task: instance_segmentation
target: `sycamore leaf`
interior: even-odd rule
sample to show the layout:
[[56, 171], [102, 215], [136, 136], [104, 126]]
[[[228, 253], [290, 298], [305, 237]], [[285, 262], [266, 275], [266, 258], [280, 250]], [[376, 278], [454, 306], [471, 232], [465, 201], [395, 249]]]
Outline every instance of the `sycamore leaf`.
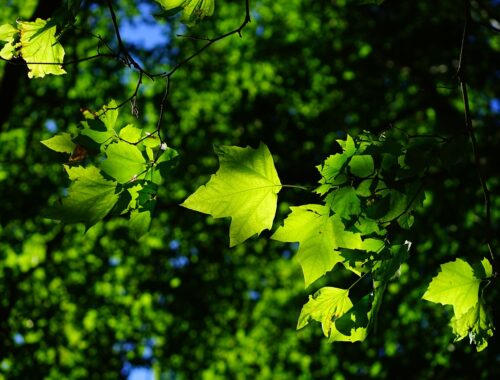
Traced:
[[118, 143], [114, 143], [109, 145], [106, 150], [107, 159], [102, 163], [101, 167], [103, 171], [115, 179], [120, 183], [125, 183], [133, 181], [140, 175], [145, 173], [147, 169], [146, 161], [139, 149], [134, 145], [133, 145], [120, 141]]
[[346, 179], [342, 172], [346, 164], [356, 151], [356, 147], [353, 139], [348, 135], [345, 141], [340, 140], [336, 141], [341, 145], [343, 152], [332, 155], [327, 158], [322, 165], [316, 166], [323, 178], [319, 181], [321, 185], [315, 190], [318, 194], [322, 195], [326, 193], [335, 186], [345, 183]]
[[73, 153], [77, 145], [72, 141], [71, 135], [68, 133], [62, 133], [54, 136], [46, 140], [40, 142], [50, 149], [57, 152], [62, 153]]
[[434, 277], [422, 298], [429, 301], [446, 305], [453, 305], [454, 313], [457, 319], [467, 312], [478, 303], [478, 296], [481, 279], [475, 277], [472, 267], [465, 261], [461, 259], [454, 260], [456, 261], [446, 263], [441, 265], [441, 272], [435, 277]]
[[362, 245], [361, 234], [345, 231], [345, 227], [338, 215], [334, 215], [330, 216], [330, 210], [328, 206], [318, 205], [311, 204], [297, 207], [291, 207], [292, 211], [285, 220], [284, 224], [272, 235], [272, 239], [284, 242], [300, 242], [299, 249], [296, 256], [296, 260], [300, 263], [304, 274], [305, 286], [308, 286], [333, 268], [336, 263], [344, 261], [337, 248], [360, 249]]
[[16, 28], [9, 24], [0, 25], [0, 41], [6, 42], [0, 51], [0, 57], [4, 59], [8, 60], [12, 59], [16, 52], [17, 45], [14, 43], [16, 35], [19, 32]]
[[80, 166], [74, 167], [64, 165], [65, 169], [73, 183], [69, 189], [68, 197], [64, 198], [61, 205], [48, 210], [47, 215], [50, 219], [60, 220], [65, 223], [73, 223], [84, 222], [88, 228], [102, 219], [111, 211], [118, 199], [119, 194], [116, 193], [117, 182], [105, 180], [97, 168], [92, 166], [84, 168]]
[[334, 324], [331, 329], [328, 341], [331, 342], [337, 341], [350, 342], [364, 341], [368, 334], [368, 328], [370, 323], [371, 311], [370, 309], [369, 294], [360, 300], [343, 315], [340, 318], [336, 319]]
[[332, 328], [334, 321], [346, 313], [345, 312], [352, 308], [353, 305], [348, 296], [350, 290], [331, 287], [323, 287], [314, 294], [309, 296], [309, 300], [303, 307], [300, 314], [298, 322], [297, 329], [300, 329], [306, 326], [311, 319], [322, 323], [323, 334], [328, 337]]
[[354, 215], [358, 215], [361, 211], [361, 204], [360, 200], [357, 195], [356, 191], [350, 186], [346, 186], [332, 192], [326, 197], [325, 201], [336, 214], [343, 218], [348, 218]]
[[459, 341], [468, 336], [470, 340], [470, 343], [475, 345], [478, 352], [486, 348], [488, 344], [487, 339], [493, 336], [493, 326], [485, 310], [482, 302], [479, 302], [467, 312], [458, 318], [455, 315], [451, 320], [450, 325], [456, 337], [455, 341]]
[[189, 26], [191, 26], [202, 20], [206, 16], [211, 16], [214, 12], [214, 0], [156, 0], [164, 9], [167, 13], [167, 15], [172, 15], [177, 13], [182, 10], [183, 12], [181, 19], [182, 22]]
[[62, 66], [64, 55], [64, 50], [61, 44], [56, 40], [56, 26], [47, 23], [49, 21], [38, 18], [33, 22], [18, 22], [20, 31], [21, 55], [26, 62], [29, 70], [28, 74], [29, 78], [41, 78], [48, 74], [60, 75], [66, 73]]
[[219, 157], [220, 167], [216, 174], [212, 176], [207, 184], [201, 187], [180, 206], [211, 215], [215, 218], [231, 217], [230, 236], [230, 246], [233, 247], [265, 229], [271, 229], [277, 205], [277, 195], [282, 188], [271, 155], [267, 146], [261, 143], [257, 149], [225, 146], [215, 147], [215, 152]]

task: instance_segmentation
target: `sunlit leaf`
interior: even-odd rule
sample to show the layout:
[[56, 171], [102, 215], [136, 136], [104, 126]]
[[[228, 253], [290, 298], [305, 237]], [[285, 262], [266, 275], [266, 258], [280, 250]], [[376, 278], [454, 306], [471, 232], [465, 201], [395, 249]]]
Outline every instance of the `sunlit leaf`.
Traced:
[[101, 165], [102, 170], [109, 175], [114, 178], [120, 183], [125, 183], [133, 181], [145, 173], [147, 166], [146, 161], [142, 154], [136, 146], [125, 142], [119, 141], [118, 143], [114, 143], [109, 145], [106, 150], [107, 159]]
[[39, 18], [32, 22], [18, 21], [21, 38], [20, 37], [21, 47], [21, 55], [26, 62], [29, 70], [28, 75], [31, 78], [41, 78], [48, 74], [60, 75], [66, 73], [60, 64], [63, 64], [64, 54], [64, 50], [62, 46], [56, 39], [56, 26], [51, 24], [47, 21]]
[[300, 329], [306, 326], [310, 320], [321, 322], [324, 335], [328, 337], [334, 321], [346, 313], [353, 305], [348, 296], [350, 292], [346, 289], [342, 289], [331, 287], [323, 287], [317, 291], [314, 295], [309, 296], [309, 300], [303, 307], [300, 314], [298, 322], [297, 329]]
[[191, 26], [202, 20], [204, 17], [213, 15], [214, 9], [214, 0], [156, 0], [164, 9], [167, 13], [167, 15], [172, 15], [182, 11], [181, 21], [187, 25]]
[[220, 167], [216, 174], [212, 176], [207, 184], [201, 187], [184, 202], [182, 206], [197, 211], [209, 214], [216, 218], [228, 217], [232, 218], [230, 229], [230, 247], [234, 246], [265, 229], [270, 229], [276, 212], [277, 196], [281, 188], [281, 184], [274, 166], [272, 157], [266, 145], [261, 144], [257, 149], [223, 146], [215, 147], [215, 152], [219, 157]]
[[475, 277], [472, 267], [465, 261], [461, 259], [454, 260], [456, 261], [446, 263], [441, 265], [441, 272], [435, 277], [434, 277], [422, 298], [429, 301], [446, 305], [452, 305], [454, 310], [455, 316], [459, 317], [468, 312], [470, 308], [474, 307], [478, 301], [478, 295], [481, 279]]
[[361, 235], [347, 231], [339, 216], [335, 215], [330, 216], [330, 210], [328, 206], [316, 205], [312, 204], [296, 207], [291, 207], [292, 211], [285, 220], [284, 224], [272, 235], [272, 239], [284, 242], [299, 242], [299, 249], [296, 256], [296, 260], [300, 263], [304, 274], [305, 286], [308, 286], [329, 271], [332, 270], [336, 263], [344, 261], [337, 249], [339, 248], [360, 249], [362, 245]]
[[18, 31], [16, 28], [9, 24], [0, 25], [0, 41], [6, 42], [0, 51], [0, 57], [4, 59], [8, 60], [12, 59], [15, 54], [17, 47], [15, 43], [15, 38]]
[[62, 153], [73, 153], [77, 145], [72, 141], [72, 136], [68, 133], [63, 133], [56, 135], [49, 139], [40, 142], [49, 148], [54, 151]]

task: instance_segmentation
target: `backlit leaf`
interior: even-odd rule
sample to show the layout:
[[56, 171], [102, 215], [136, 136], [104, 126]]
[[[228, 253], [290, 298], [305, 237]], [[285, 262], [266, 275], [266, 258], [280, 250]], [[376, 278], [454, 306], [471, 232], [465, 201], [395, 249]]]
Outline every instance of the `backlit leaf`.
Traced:
[[20, 37], [21, 47], [21, 55], [26, 62], [29, 70], [28, 75], [31, 78], [41, 78], [48, 74], [60, 75], [66, 73], [60, 64], [63, 64], [64, 54], [64, 50], [62, 46], [56, 39], [56, 26], [48, 23], [48, 21], [39, 18], [32, 22], [18, 22], [21, 38]]
[[0, 25], [0, 41], [5, 42], [5, 43], [0, 51], [0, 57], [4, 59], [8, 60], [12, 59], [15, 54], [16, 50], [16, 44], [14, 44], [15, 38], [18, 31], [16, 28], [9, 24]]
[[67, 197], [62, 199], [62, 204], [55, 207], [47, 211], [47, 217], [67, 223], [72, 223], [83, 222], [88, 228], [102, 219], [111, 211], [118, 199], [118, 195], [116, 191], [117, 186], [117, 182], [105, 180], [97, 168], [92, 166], [85, 168], [80, 166], [74, 167], [64, 165], [65, 169], [73, 183], [69, 189], [69, 193]]
[[118, 143], [114, 143], [109, 145], [106, 150], [107, 159], [101, 165], [102, 170], [114, 178], [120, 183], [125, 183], [133, 181], [145, 173], [147, 166], [146, 161], [142, 154], [136, 146], [120, 141]]
[[479, 284], [482, 281], [474, 276], [473, 268], [466, 262], [460, 258], [454, 261], [446, 263], [441, 265], [441, 272], [435, 277], [434, 277], [422, 298], [429, 301], [446, 305], [453, 305], [455, 316], [460, 317], [477, 304], [478, 300]]
[[215, 147], [215, 152], [219, 157], [220, 167], [216, 174], [212, 176], [207, 184], [201, 187], [184, 202], [182, 206], [197, 211], [211, 215], [216, 218], [228, 217], [232, 218], [230, 229], [230, 247], [234, 246], [265, 229], [270, 229], [276, 212], [277, 196], [281, 188], [281, 184], [275, 169], [272, 157], [266, 145], [261, 144], [257, 149], [223, 146]]
[[181, 19], [182, 22], [189, 26], [191, 26], [202, 20], [204, 17], [213, 15], [214, 9], [214, 0], [155, 0], [167, 11], [167, 15], [172, 15], [177, 13], [182, 10], [183, 12]]
[[362, 245], [361, 235], [356, 233], [345, 231], [345, 227], [338, 215], [334, 215], [330, 216], [330, 210], [328, 206], [318, 205], [311, 204], [297, 207], [291, 207], [292, 211], [285, 220], [284, 224], [272, 235], [272, 239], [284, 242], [300, 242], [299, 249], [296, 256], [296, 260], [300, 263], [304, 274], [305, 286], [308, 286], [333, 268], [336, 263], [344, 261], [337, 248], [361, 249]]
[[56, 135], [49, 139], [40, 142], [50, 149], [57, 152], [64, 153], [73, 153], [77, 145], [72, 141], [72, 136], [68, 133], [63, 133]]

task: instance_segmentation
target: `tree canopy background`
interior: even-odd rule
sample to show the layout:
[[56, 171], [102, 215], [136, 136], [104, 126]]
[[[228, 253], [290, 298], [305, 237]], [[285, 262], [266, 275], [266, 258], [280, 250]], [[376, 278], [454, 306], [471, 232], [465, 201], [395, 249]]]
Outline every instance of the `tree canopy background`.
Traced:
[[[171, 78], [171, 88], [161, 128], [168, 144], [180, 153], [178, 164], [160, 191], [150, 232], [139, 240], [130, 235], [126, 220], [112, 217], [85, 231], [83, 224], [65, 225], [43, 218], [44, 210], [67, 192], [69, 182], [61, 166], [69, 157], [49, 151], [41, 142], [57, 132], [76, 131], [84, 109], [98, 110], [112, 99], [123, 102], [134, 93], [139, 74], [117, 60], [104, 57], [65, 66], [68, 75], [29, 80], [23, 62], [0, 62], [0, 187], [3, 200], [0, 204], [0, 373], [5, 379], [125, 379], [138, 368], [149, 368], [161, 379], [255, 379], [459, 378], [490, 379], [500, 376], [500, 354], [497, 336], [490, 339], [488, 348], [478, 354], [466, 341], [454, 343], [448, 323], [451, 311], [420, 299], [441, 264], [457, 257], [482, 258], [486, 255], [483, 200], [464, 121], [463, 103], [456, 73], [465, 16], [462, 1], [387, 1], [380, 5], [367, 1], [325, 0], [251, 1], [252, 22], [243, 29], [241, 38], [236, 34], [217, 42], [178, 70]], [[426, 199], [410, 230], [395, 232], [413, 244], [408, 263], [402, 265], [400, 279], [388, 287], [375, 331], [362, 343], [328, 343], [317, 326], [295, 331], [301, 306], [307, 301], [300, 268], [292, 259], [298, 245], [269, 241], [269, 232], [229, 250], [226, 220], [216, 220], [178, 206], [218, 168], [213, 144], [254, 146], [264, 141], [272, 151], [282, 183], [314, 186], [320, 178], [315, 167], [340, 148], [334, 140], [363, 132], [392, 133], [402, 139], [423, 138], [418, 158], [432, 169], [424, 182]], [[493, 244], [498, 247], [499, 201], [500, 73], [499, 1], [473, 0], [473, 22], [467, 42], [466, 68], [472, 116], [480, 150], [480, 164], [492, 195]], [[245, 15], [244, 0], [218, 0], [214, 15], [191, 29], [179, 23], [179, 18], [164, 18], [156, 1], [123, 0], [113, 4], [128, 52], [144, 67], [153, 72], [167, 71], [206, 43], [203, 39], [176, 36], [218, 36], [239, 26]], [[70, 62], [119, 45], [105, 1], [84, 1], [75, 19], [60, 38]], [[0, 24], [43, 18], [67, 18], [67, 2], [59, 0], [8, 1], [0, 13]], [[165, 82], [144, 77], [137, 96], [138, 124], [155, 128]], [[280, 198], [277, 221], [284, 219], [290, 205], [317, 202], [315, 195], [290, 188]], [[498, 283], [491, 283], [486, 301], [494, 323], [498, 327]], [[134, 42], [134, 27], [161, 32], [161, 38]], [[135, 121], [129, 102], [119, 110], [122, 123]], [[427, 139], [450, 139], [444, 148], [436, 152]]]

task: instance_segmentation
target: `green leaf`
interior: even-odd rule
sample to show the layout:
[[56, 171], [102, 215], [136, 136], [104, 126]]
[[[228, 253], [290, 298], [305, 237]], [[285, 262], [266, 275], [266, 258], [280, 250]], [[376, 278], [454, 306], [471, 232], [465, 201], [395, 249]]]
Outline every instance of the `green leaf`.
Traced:
[[88, 228], [104, 218], [110, 211], [118, 200], [119, 195], [116, 190], [117, 186], [116, 182], [104, 179], [97, 168], [92, 166], [85, 168], [80, 166], [74, 167], [64, 165], [65, 169], [73, 183], [69, 189], [69, 193], [67, 197], [62, 200], [62, 204], [47, 211], [47, 217], [53, 219], [60, 220], [65, 223], [74, 223], [83, 222]]
[[120, 183], [134, 182], [140, 175], [144, 174], [147, 168], [146, 161], [142, 154], [136, 146], [121, 141], [109, 145], [106, 150], [107, 159], [102, 163], [101, 167], [103, 171], [115, 179]]
[[356, 155], [351, 158], [349, 165], [348, 164], [351, 174], [362, 178], [370, 176], [374, 173], [374, 163], [373, 158], [369, 155]]
[[455, 341], [459, 341], [468, 336], [470, 340], [470, 343], [475, 345], [478, 352], [483, 350], [488, 346], [487, 339], [493, 336], [493, 331], [494, 329], [489, 317], [487, 314], [482, 302], [479, 302], [467, 312], [458, 318], [455, 315], [451, 320], [450, 325], [456, 337]]
[[323, 287], [314, 294], [309, 296], [309, 300], [303, 307], [300, 314], [298, 322], [297, 329], [300, 329], [306, 326], [310, 320], [321, 322], [324, 335], [329, 337], [334, 321], [346, 313], [353, 305], [348, 296], [350, 290], [331, 287]]
[[132, 211], [130, 215], [129, 226], [131, 234], [134, 239], [138, 239], [144, 235], [149, 231], [152, 219], [152, 213], [150, 209], [137, 209]]
[[460, 258], [454, 261], [447, 263], [441, 265], [441, 272], [435, 277], [434, 277], [422, 298], [429, 301], [446, 305], [452, 305], [456, 317], [460, 317], [477, 304], [478, 298], [479, 287], [481, 279], [475, 277], [472, 267], [465, 261]]
[[328, 206], [316, 205], [312, 204], [296, 207], [291, 207], [292, 211], [285, 220], [284, 225], [277, 230], [272, 236], [272, 239], [284, 242], [300, 242], [299, 249], [296, 256], [296, 260], [300, 263], [304, 274], [305, 286], [308, 286], [333, 268], [336, 263], [344, 261], [337, 248], [360, 249], [362, 245], [361, 234], [345, 231], [345, 227], [338, 215], [329, 216], [330, 211]]
[[202, 213], [211, 214], [214, 218], [231, 217], [230, 236], [230, 246], [233, 247], [265, 229], [271, 229], [277, 205], [277, 195], [282, 188], [271, 155], [267, 146], [261, 143], [258, 149], [223, 146], [214, 148], [219, 157], [220, 167], [216, 174], [212, 176], [207, 184], [201, 187], [184, 202], [182, 206]]
[[370, 322], [370, 311], [369, 294], [360, 300], [341, 317], [337, 319], [332, 327], [329, 338], [329, 342], [339, 341], [350, 342], [363, 341], [368, 334], [368, 326]]
[[182, 10], [183, 12], [181, 19], [182, 22], [189, 26], [191, 26], [202, 20], [206, 16], [211, 16], [214, 11], [214, 0], [155, 0], [167, 11], [167, 15], [172, 15]]
[[68, 133], [63, 133], [56, 135], [49, 139], [40, 142], [50, 149], [57, 152], [64, 153], [71, 153], [75, 150], [76, 144], [72, 140], [72, 136]]
[[343, 218], [348, 218], [353, 215], [358, 215], [361, 211], [361, 204], [360, 200], [357, 195], [355, 190], [350, 186], [345, 186], [331, 193], [326, 197], [325, 201], [336, 214]]
[[21, 49], [21, 55], [26, 62], [29, 70], [28, 74], [29, 78], [41, 78], [48, 74], [60, 75], [66, 73], [61, 64], [64, 58], [64, 49], [55, 37], [56, 31], [56, 26], [47, 22], [50, 20], [44, 20], [39, 18], [32, 22], [24, 22], [18, 21], [21, 38], [20, 37]]
[[0, 25], [0, 41], [6, 42], [0, 51], [0, 57], [6, 60], [12, 59], [16, 52], [17, 45], [14, 43], [16, 35], [19, 32], [16, 28], [9, 24]]
[[119, 135], [119, 137], [129, 143], [136, 143], [140, 140], [142, 132], [141, 129], [138, 128], [131, 124], [128, 124], [120, 130]]

